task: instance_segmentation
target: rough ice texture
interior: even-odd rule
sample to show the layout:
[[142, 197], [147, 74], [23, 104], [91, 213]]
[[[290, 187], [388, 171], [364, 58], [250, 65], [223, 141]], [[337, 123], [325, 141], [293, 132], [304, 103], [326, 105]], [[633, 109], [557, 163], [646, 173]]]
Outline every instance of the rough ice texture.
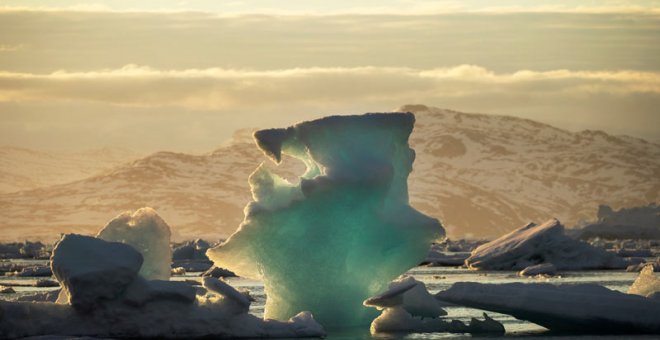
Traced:
[[170, 239], [171, 235], [170, 228], [162, 218], [151, 208], [146, 207], [137, 210], [133, 213], [129, 212], [125, 212], [116, 217], [112, 220], [98, 233], [97, 237], [107, 241], [120, 242], [130, 245], [141, 253], [144, 260], [139, 273], [143, 278], [150, 280], [166, 280], [170, 279], [172, 252], [170, 245]]
[[142, 256], [132, 247], [122, 243], [106, 241], [92, 237], [72, 234], [64, 236], [55, 247], [51, 259], [51, 268], [56, 278], [62, 285], [64, 294], [68, 297], [68, 301], [74, 308], [84, 311], [90, 311], [105, 301], [116, 299], [136, 278], [143, 261]]
[[391, 280], [424, 260], [431, 242], [443, 236], [444, 231], [438, 220], [421, 214], [409, 205], [407, 181], [415, 156], [407, 141], [416, 119], [410, 113], [376, 113], [357, 116], [333, 116], [298, 124], [292, 127], [257, 131], [254, 136], [258, 146], [278, 164], [285, 153], [303, 162], [307, 169], [298, 182], [292, 183], [274, 173], [263, 164], [249, 177], [253, 200], [245, 209], [245, 219], [238, 229], [226, 242], [207, 253], [217, 266], [229, 269], [240, 276], [263, 280], [267, 297], [265, 312], [267, 318], [286, 319], [301, 310], [308, 310], [326, 327], [368, 324], [375, 315], [374, 310], [362, 307], [362, 301], [384, 289]]
[[641, 271], [639, 275], [633, 283], [628, 291], [629, 294], [634, 294], [643, 296], [650, 297], [655, 294], [657, 298], [660, 291], [660, 278], [656, 277], [654, 273], [654, 267], [651, 265], [646, 265]]
[[443, 332], [460, 333], [483, 334], [505, 334], [505, 327], [499, 322], [491, 318], [484, 312], [484, 321], [472, 318], [468, 325], [458, 320], [453, 320], [449, 321], [441, 319], [424, 319], [416, 318], [409, 314], [406, 310], [399, 306], [385, 309], [372, 323], [370, 328], [371, 334], [386, 333], [430, 333]]
[[237, 306], [235, 298], [227, 298], [228, 286], [219, 294], [205, 291], [203, 296], [195, 296], [195, 288], [184, 282], [157, 280], [147, 280], [138, 275], [142, 260], [139, 253], [127, 244], [108, 242], [97, 238], [75, 235], [66, 235], [55, 248], [52, 260], [53, 269], [66, 291], [72, 292], [72, 302], [78, 305], [37, 302], [10, 302], [0, 301], [0, 338], [15, 338], [44, 335], [53, 336], [84, 336], [122, 338], [214, 338], [319, 337], [325, 335], [322, 327], [307, 313], [301, 313], [286, 322], [261, 319], [247, 313], [245, 305]]
[[565, 234], [563, 225], [556, 219], [551, 219], [540, 225], [532, 223], [511, 232], [497, 239], [482, 245], [475, 249], [465, 262], [468, 267], [472, 269], [501, 270], [521, 270], [529, 266], [545, 263], [553, 263], [558, 270], [607, 269], [626, 268], [628, 264], [624, 259], [614, 254], [581, 241], [575, 240]]
[[410, 277], [401, 277], [391, 283], [387, 291], [364, 301], [364, 305], [382, 309], [382, 313], [371, 324], [370, 330], [372, 334], [381, 333], [437, 332], [474, 333], [494, 333], [501, 334], [505, 331], [502, 324], [490, 318], [484, 313], [484, 322], [473, 318], [468, 326], [457, 320], [447, 321], [436, 318], [448, 314], [440, 306], [439, 302], [426, 289], [425, 284]]
[[508, 283], [510, 284], [483, 284], [471, 282], [458, 282], [448, 289], [437, 294], [438, 299], [460, 305], [512, 315], [518, 319], [530, 321], [552, 330], [579, 333], [623, 334], [630, 333], [660, 333], [660, 301], [639, 296], [610, 290], [604, 287], [593, 284], [565, 285]]

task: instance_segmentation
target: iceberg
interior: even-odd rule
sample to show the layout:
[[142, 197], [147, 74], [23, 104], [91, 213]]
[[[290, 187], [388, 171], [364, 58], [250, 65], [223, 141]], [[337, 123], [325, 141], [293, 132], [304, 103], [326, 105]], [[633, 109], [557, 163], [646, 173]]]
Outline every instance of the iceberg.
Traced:
[[375, 310], [363, 307], [362, 301], [384, 289], [390, 281], [423, 261], [432, 242], [444, 236], [444, 230], [438, 220], [418, 212], [409, 205], [407, 181], [416, 154], [407, 143], [416, 119], [412, 113], [372, 113], [355, 116], [331, 116], [298, 124], [291, 127], [261, 130], [254, 134], [257, 146], [276, 163], [280, 163], [286, 154], [304, 163], [307, 169], [298, 182], [292, 183], [276, 174], [262, 163], [249, 177], [253, 200], [245, 207], [245, 219], [234, 234], [220, 245], [206, 252], [216, 266], [230, 270], [240, 276], [264, 281], [266, 296], [265, 318], [285, 320], [302, 310], [310, 311], [325, 328], [367, 325], [376, 315]]
[[171, 267], [172, 251], [170, 245], [170, 239], [171, 235], [170, 228], [164, 220], [152, 208], [146, 207], [137, 210], [133, 213], [129, 212], [125, 212], [116, 217], [112, 220], [98, 233], [97, 237], [107, 241], [120, 242], [131, 246], [140, 252], [143, 258], [143, 263], [139, 273], [143, 278], [151, 280], [169, 280], [171, 273]]
[[564, 233], [564, 227], [558, 220], [553, 218], [540, 225], [530, 223], [523, 227], [515, 230], [497, 239], [477, 247], [465, 261], [466, 265], [471, 269], [500, 270], [522, 270], [530, 266], [546, 263], [552, 263], [557, 270], [613, 269], [625, 269], [629, 263], [620, 257], [603, 249], [597, 248], [587, 243], [573, 239]]
[[482, 284], [473, 282], [459, 282], [454, 284], [447, 290], [439, 292], [435, 297], [440, 300], [464, 306], [511, 315], [519, 319], [532, 322], [554, 331], [578, 333], [618, 334], [635, 334], [639, 333], [660, 334], [660, 300], [614, 291], [596, 284], [558, 285], [535, 283]]

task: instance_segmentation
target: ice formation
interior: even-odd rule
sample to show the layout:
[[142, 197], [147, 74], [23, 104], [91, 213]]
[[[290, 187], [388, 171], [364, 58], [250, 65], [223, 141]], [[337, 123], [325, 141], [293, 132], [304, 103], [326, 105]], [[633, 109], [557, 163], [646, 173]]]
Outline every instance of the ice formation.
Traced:
[[78, 235], [65, 235], [55, 248], [51, 260], [51, 267], [55, 277], [63, 286], [63, 291], [68, 298], [68, 302], [75, 308], [83, 311], [92, 310], [105, 300], [112, 300], [125, 291], [129, 284], [135, 280], [143, 262], [142, 256], [132, 247], [121, 243], [109, 242], [90, 237]]
[[575, 240], [565, 234], [563, 225], [556, 219], [551, 219], [540, 225], [532, 223], [511, 232], [497, 239], [477, 247], [465, 262], [468, 267], [472, 269], [501, 270], [520, 270], [533, 265], [545, 263], [552, 263], [559, 270], [605, 269], [626, 268], [628, 264], [624, 259], [614, 254], [581, 241]]
[[144, 260], [139, 274], [145, 279], [164, 280], [168, 280], [170, 276], [171, 268], [172, 251], [170, 245], [171, 232], [169, 227], [163, 219], [151, 208], [146, 207], [137, 210], [133, 213], [129, 212], [125, 212], [116, 217], [112, 220], [98, 233], [97, 238], [108, 241], [119, 242], [127, 244], [139, 251]]
[[[47, 302], [12, 302], [0, 301], [0, 338], [15, 338], [44, 335], [53, 336], [86, 336], [120, 338], [201, 338], [319, 337], [325, 335], [323, 328], [305, 311], [285, 322], [261, 319], [247, 313], [249, 298], [212, 278], [205, 279], [205, 286], [210, 289], [196, 296], [196, 289], [185, 281], [148, 280], [138, 275], [142, 261], [140, 253], [128, 245], [80, 235], [65, 235], [53, 251], [52, 262], [53, 271], [70, 298], [70, 303], [59, 304]], [[48, 296], [41, 300], [50, 300]]]
[[503, 334], [505, 330], [502, 324], [490, 318], [484, 313], [484, 321], [473, 318], [468, 325], [458, 320], [449, 321], [437, 318], [448, 314], [440, 306], [439, 302], [427, 291], [425, 285], [411, 277], [401, 277], [391, 283], [388, 290], [383, 293], [365, 300], [363, 305], [374, 307], [382, 311], [381, 315], [374, 319], [370, 328], [371, 334], [384, 333], [432, 332], [476, 333], [488, 333]]
[[483, 284], [471, 282], [458, 282], [447, 290], [439, 292], [436, 297], [441, 300], [464, 306], [508, 314], [522, 320], [527, 320], [552, 330], [579, 333], [621, 334], [644, 333], [660, 334], [660, 301], [639, 296], [611, 290], [596, 284], [563, 285], [510, 283], [506, 284]]
[[654, 273], [654, 269], [653, 265], [646, 265], [641, 271], [637, 279], [633, 283], [628, 291], [629, 294], [634, 294], [643, 296], [648, 297], [660, 298], [660, 278], [656, 277]]
[[585, 239], [598, 237], [608, 239], [660, 239], [660, 206], [654, 203], [648, 205], [630, 208], [623, 208], [617, 211], [606, 205], [600, 205], [597, 214], [597, 222], [584, 226], [580, 229], [573, 231], [579, 238]]
[[407, 143], [416, 118], [410, 113], [374, 113], [357, 116], [333, 116], [298, 124], [292, 127], [257, 131], [254, 136], [259, 147], [278, 164], [285, 153], [303, 162], [308, 168], [296, 184], [277, 176], [262, 163], [249, 178], [253, 199], [245, 209], [245, 219], [238, 229], [226, 242], [207, 253], [217, 266], [229, 269], [240, 276], [263, 280], [267, 297], [264, 316], [275, 319], [286, 319], [301, 310], [309, 310], [325, 327], [335, 327], [368, 324], [375, 315], [374, 310], [362, 307], [362, 301], [384, 289], [388, 282], [424, 260], [431, 242], [445, 234], [438, 220], [424, 215], [409, 206], [407, 180], [416, 154]]

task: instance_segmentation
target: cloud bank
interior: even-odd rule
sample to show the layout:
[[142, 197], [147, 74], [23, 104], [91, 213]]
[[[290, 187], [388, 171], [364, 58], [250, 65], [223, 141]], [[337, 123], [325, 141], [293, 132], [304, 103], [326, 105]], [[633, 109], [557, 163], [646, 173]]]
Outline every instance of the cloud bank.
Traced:
[[59, 101], [90, 101], [126, 106], [174, 106], [194, 110], [224, 110], [251, 107], [256, 108], [283, 105], [293, 102], [304, 102], [321, 106], [331, 102], [361, 100], [371, 101], [396, 100], [400, 102], [421, 101], [454, 98], [477, 98], [497, 95], [533, 98], [550, 98], [565, 97], [584, 98], [597, 95], [626, 96], [634, 94], [660, 96], [660, 73], [633, 71], [577, 71], [563, 70], [539, 71], [523, 70], [511, 73], [496, 73], [481, 66], [469, 65], [421, 70], [409, 68], [385, 67], [367, 67], [303, 68], [263, 71], [211, 68], [207, 69], [159, 70], [144, 66], [127, 65], [121, 68], [86, 72], [57, 71], [47, 74], [0, 72], [0, 102]]

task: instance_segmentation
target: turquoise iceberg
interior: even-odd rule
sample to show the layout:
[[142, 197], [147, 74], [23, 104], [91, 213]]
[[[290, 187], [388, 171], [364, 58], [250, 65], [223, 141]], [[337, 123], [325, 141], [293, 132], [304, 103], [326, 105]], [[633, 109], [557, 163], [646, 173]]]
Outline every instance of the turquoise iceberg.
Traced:
[[264, 317], [285, 320], [301, 311], [311, 311], [315, 319], [327, 328], [368, 325], [377, 314], [375, 310], [363, 306], [362, 301], [386, 289], [390, 281], [425, 259], [430, 245], [435, 240], [444, 236], [444, 230], [438, 220], [418, 212], [409, 205], [407, 181], [415, 156], [414, 150], [409, 147], [408, 139], [414, 127], [415, 117], [410, 113], [371, 113], [357, 116], [332, 116], [298, 124], [288, 128], [260, 130], [254, 134], [258, 147], [278, 164], [285, 154], [302, 161], [308, 168], [297, 183], [292, 183], [277, 175], [263, 163], [249, 178], [253, 199], [245, 209], [245, 219], [236, 232], [225, 242], [207, 253], [217, 266], [230, 269], [240, 276], [263, 280], [267, 297]]

